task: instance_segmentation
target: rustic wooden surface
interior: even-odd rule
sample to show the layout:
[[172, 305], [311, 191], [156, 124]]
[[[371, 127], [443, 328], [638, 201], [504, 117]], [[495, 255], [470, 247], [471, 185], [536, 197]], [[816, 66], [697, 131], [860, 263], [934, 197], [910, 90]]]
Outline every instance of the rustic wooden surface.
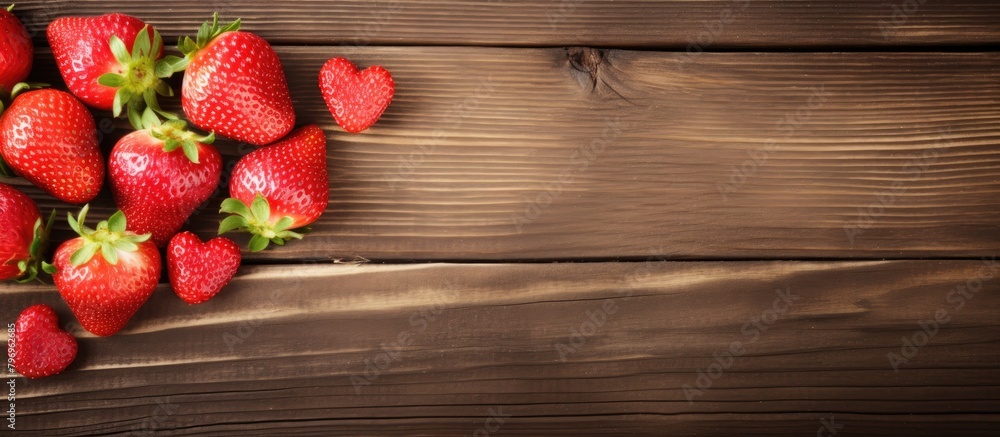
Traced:
[[809, 49], [860, 46], [983, 46], [1000, 42], [1000, 5], [990, 0], [953, 0], [945, 2], [914, 0], [915, 8], [904, 1], [866, 0], [841, 1], [837, 0], [644, 0], [634, 1], [596, 0], [351, 0], [333, 1], [313, 0], [284, 3], [262, 0], [173, 1], [151, 10], [150, 3], [131, 1], [30, 0], [17, 3], [31, 26], [42, 29], [53, 17], [119, 11], [143, 17], [167, 36], [190, 35], [215, 10], [224, 17], [244, 17], [247, 27], [275, 44], [339, 45], [448, 45], [553, 47], [566, 45], [687, 49], [693, 42], [704, 49], [768, 47]]
[[[374, 260], [641, 259], [649, 255], [704, 259], [728, 259], [973, 257], [1000, 247], [1000, 132], [1000, 56], [996, 53], [862, 53], [808, 54], [712, 53], [689, 62], [665, 52], [421, 47], [313, 48], [283, 47], [279, 50], [287, 70], [301, 123], [320, 123], [330, 135], [331, 204], [312, 235], [302, 242], [251, 256], [255, 259], [348, 258], [359, 256]], [[345, 55], [364, 65], [385, 64], [400, 83], [395, 100], [379, 124], [363, 135], [350, 135], [337, 128], [317, 91], [317, 70], [332, 55]], [[192, 227], [210, 236], [221, 218], [214, 213], [227, 192], [223, 191], [193, 220]], [[253, 148], [223, 142], [219, 147], [231, 163]], [[42, 71], [53, 71], [51, 56], [39, 53]], [[98, 211], [109, 216], [114, 206], [107, 200]], [[108, 148], [120, 132], [110, 132]], [[59, 205], [49, 198], [44, 207]]]
[[[49, 303], [80, 341], [80, 355], [65, 375], [34, 381], [16, 377], [17, 430], [8, 435], [725, 435], [994, 435], [1000, 421], [1000, 270], [992, 261], [1000, 244], [1000, 24], [1000, 5], [991, 1], [577, 1], [316, 1], [288, 3], [217, 0], [209, 2], [25, 1], [16, 6], [39, 46], [33, 79], [60, 83], [44, 39], [44, 25], [54, 17], [122, 11], [147, 19], [171, 41], [194, 30], [214, 9], [273, 42], [284, 63], [301, 123], [319, 123], [330, 139], [331, 206], [306, 240], [248, 257], [235, 283], [206, 305], [186, 306], [164, 284], [123, 332], [99, 339], [81, 330], [52, 286], [0, 284], [0, 318], [9, 323], [28, 304]], [[380, 123], [360, 136], [337, 129], [316, 92], [318, 66], [334, 55], [388, 67], [398, 82], [397, 96]], [[211, 236], [223, 190], [191, 220], [190, 229]], [[97, 112], [106, 150], [127, 125]], [[737, 340], [745, 348], [716, 377], [702, 376]], [[47, 209], [72, 210], [19, 180], [13, 181]], [[218, 142], [229, 166], [252, 149], [231, 141]], [[114, 210], [106, 192], [93, 205], [95, 219]], [[933, 328], [935, 313], [949, 317]]]
[[[884, 432], [905, 435], [944, 435], [959, 421], [968, 436], [998, 427], [1000, 338], [1000, 280], [985, 280], [961, 310], [947, 300], [952, 289], [999, 267], [976, 261], [887, 261], [881, 262], [688, 262], [447, 265], [298, 265], [245, 267], [231, 288], [203, 306], [187, 307], [164, 285], [127, 328], [112, 338], [96, 338], [71, 325], [83, 351], [66, 374], [47, 380], [22, 382], [19, 421], [39, 435], [55, 431], [68, 435], [162, 430], [182, 433], [279, 435], [292, 430], [327, 435], [393, 434], [470, 435], [484, 425], [489, 410], [509, 416], [496, 435], [603, 435], [631, 432], [653, 435], [814, 435], [822, 417], [844, 425], [844, 435]], [[950, 320], [895, 373], [887, 359], [938, 310], [950, 311]], [[690, 405], [682, 391], [737, 340], [745, 351]], [[45, 286], [7, 289], [6, 301], [17, 307], [45, 301], [70, 318], [64, 304]], [[791, 304], [776, 303], [778, 289], [786, 293]], [[603, 325], [590, 332], [590, 314]], [[574, 340], [574, 330], [589, 334]]]

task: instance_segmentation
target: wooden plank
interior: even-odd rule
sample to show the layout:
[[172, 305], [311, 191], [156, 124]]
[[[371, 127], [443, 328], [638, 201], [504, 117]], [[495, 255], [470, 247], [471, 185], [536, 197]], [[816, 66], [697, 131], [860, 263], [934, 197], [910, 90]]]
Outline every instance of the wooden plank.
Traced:
[[[244, 267], [232, 286], [207, 304], [188, 307], [163, 286], [123, 332], [107, 339], [81, 333], [55, 292], [49, 286], [0, 286], [2, 320], [12, 320], [23, 306], [41, 302], [53, 305], [80, 340], [81, 354], [66, 374], [36, 382], [16, 378], [18, 429], [27, 435], [147, 432], [235, 435], [275, 435], [296, 431], [327, 435], [389, 434], [470, 435], [488, 426], [505, 435], [605, 435], [629, 432], [650, 435], [812, 435], [831, 419], [845, 435], [991, 435], [1000, 420], [1000, 325], [995, 315], [1000, 301], [999, 265], [991, 261], [788, 262], [689, 262], [466, 265], [298, 265]], [[684, 391], [699, 386], [700, 372], [711, 372], [697, 393]], [[906, 357], [893, 368], [889, 354]], [[491, 414], [504, 418], [486, 424]]]
[[[1000, 53], [707, 54], [690, 63], [671, 53], [608, 50], [429, 48], [312, 48], [281, 48], [301, 123], [320, 123], [328, 133], [331, 182], [330, 208], [306, 239], [249, 259], [351, 258], [357, 256], [375, 260], [503, 260], [666, 257], [707, 259], [868, 257], [872, 258], [975, 257], [991, 253], [1000, 245], [1000, 104]], [[393, 72], [400, 89], [380, 123], [362, 135], [350, 135], [337, 128], [317, 91], [317, 70], [332, 55], [345, 55], [364, 65], [383, 64]], [[226, 193], [225, 189], [192, 221], [193, 228], [209, 236], [220, 218], [212, 213]], [[50, 54], [38, 55], [39, 80], [56, 80]], [[252, 148], [223, 142], [219, 145], [230, 164]], [[110, 213], [110, 196], [104, 196], [95, 215]], [[109, 148], [120, 133], [109, 131], [104, 146]], [[51, 198], [35, 195], [46, 208], [57, 205]]]
[[[943, 2], [920, 0], [858, 0], [847, 2], [836, 0], [803, 1], [787, 0], [716, 0], [696, 1], [470, 0], [306, 1], [280, 3], [258, 0], [175, 1], [153, 11], [146, 3], [131, 1], [26, 0], [18, 3], [18, 13], [37, 30], [57, 16], [94, 15], [115, 11], [133, 14], [146, 20], [170, 38], [194, 33], [200, 24], [216, 10], [225, 18], [243, 17], [248, 28], [275, 44], [376, 45], [579, 46], [627, 47], [654, 47], [696, 51], [741, 48], [795, 48], [826, 49], [853, 46], [936, 46], [997, 44], [1000, 40], [1000, 5], [990, 0], [963, 0]], [[36, 40], [44, 45], [44, 32], [36, 32]]]

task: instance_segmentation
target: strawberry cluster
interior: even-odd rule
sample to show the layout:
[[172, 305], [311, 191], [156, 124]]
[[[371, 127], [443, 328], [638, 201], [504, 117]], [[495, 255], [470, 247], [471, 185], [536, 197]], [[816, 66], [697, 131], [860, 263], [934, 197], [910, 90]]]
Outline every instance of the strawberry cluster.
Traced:
[[[33, 201], [12, 186], [0, 183], [0, 280], [32, 281], [42, 271], [51, 274], [56, 288], [84, 329], [99, 336], [110, 336], [121, 330], [153, 293], [161, 275], [163, 246], [171, 288], [188, 304], [202, 303], [217, 294], [236, 274], [241, 262], [241, 248], [231, 240], [220, 236], [206, 242], [181, 228], [198, 207], [210, 198], [221, 182], [222, 157], [212, 144], [217, 135], [260, 147], [237, 161], [229, 182], [230, 197], [222, 202], [220, 212], [229, 214], [219, 225], [219, 234], [234, 231], [251, 233], [247, 250], [258, 251], [303, 237], [327, 207], [329, 194], [325, 132], [314, 124], [295, 129], [296, 115], [280, 58], [263, 38], [240, 29], [240, 20], [221, 25], [217, 14], [200, 28], [195, 38], [185, 37], [178, 40], [178, 55], [167, 54], [161, 34], [138, 18], [122, 14], [58, 18], [48, 25], [47, 38], [68, 92], [25, 81], [30, 74], [34, 50], [27, 32], [8, 7], [0, 12], [0, 169], [5, 177], [20, 176], [60, 201], [83, 206], [78, 215], [67, 214], [67, 221], [77, 237], [59, 244], [49, 264], [43, 256], [56, 211], [45, 221]], [[377, 66], [361, 71], [345, 58], [333, 58], [322, 67], [319, 76], [320, 90], [336, 122], [347, 132], [358, 133], [375, 124], [390, 103], [396, 86], [387, 70]], [[68, 332], [59, 329], [56, 313], [47, 305], [33, 305], [20, 314], [7, 351], [17, 372], [32, 378], [59, 374], [75, 359], [78, 344]], [[135, 130], [119, 139], [105, 161], [93, 116], [88, 107], [126, 118]], [[90, 202], [100, 193], [106, 177], [118, 211], [92, 228], [85, 224]], [[180, 115], [162, 109], [158, 100], [176, 95], [166, 79], [183, 72]]]

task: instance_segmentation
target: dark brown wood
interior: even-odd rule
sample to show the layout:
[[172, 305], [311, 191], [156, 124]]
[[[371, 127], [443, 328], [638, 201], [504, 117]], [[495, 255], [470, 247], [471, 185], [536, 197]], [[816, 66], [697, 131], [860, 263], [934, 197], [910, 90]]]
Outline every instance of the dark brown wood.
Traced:
[[[252, 256], [251, 260], [362, 257], [374, 260], [491, 260], [644, 258], [650, 256], [705, 259], [977, 257], [1000, 246], [1000, 136], [995, 128], [1000, 120], [1000, 54], [988, 53], [707, 54], [690, 63], [671, 53], [580, 49], [380, 48], [280, 48], [301, 123], [318, 123], [328, 132], [332, 199], [328, 210], [305, 240]], [[316, 75], [324, 60], [344, 54], [362, 65], [383, 64], [393, 72], [399, 85], [396, 98], [379, 124], [361, 135], [346, 134], [335, 125], [318, 92]], [[216, 208], [227, 192], [223, 190], [191, 223], [207, 237], [217, 226]], [[219, 145], [230, 162], [253, 149], [224, 142]], [[53, 71], [47, 53], [39, 54], [40, 71]], [[105, 196], [97, 211], [110, 214], [110, 196]], [[110, 132], [104, 144], [110, 148], [118, 133]], [[56, 204], [47, 197], [38, 197], [46, 209]]]
[[309, 1], [281, 2], [254, 0], [173, 1], [158, 10], [148, 3], [132, 1], [29, 0], [18, 3], [18, 11], [36, 31], [36, 41], [44, 43], [44, 26], [56, 16], [93, 15], [117, 11], [139, 16], [171, 38], [192, 34], [216, 10], [225, 18], [243, 17], [246, 29], [259, 33], [274, 44], [345, 45], [392, 45], [560, 46], [647, 47], [693, 52], [737, 48], [836, 48], [852, 46], [944, 46], [997, 44], [1000, 40], [1000, 5], [990, 0], [929, 1], [923, 0], [820, 0], [816, 1], [772, 0], [646, 1], [580, 0], [463, 0]]
[[[163, 431], [168, 434], [283, 435], [292, 431], [323, 435], [395, 434], [475, 435], [492, 413], [506, 416], [495, 435], [603, 435], [633, 433], [647, 435], [814, 435], [824, 419], [843, 426], [841, 435], [991, 435], [1000, 420], [999, 327], [995, 309], [1000, 303], [1000, 265], [974, 261], [893, 261], [885, 262], [687, 262], [488, 265], [298, 265], [245, 267], [230, 288], [205, 305], [186, 306], [164, 286], [119, 335], [98, 339], [67, 323], [80, 340], [81, 354], [66, 374], [38, 381], [17, 380], [17, 424], [23, 435], [73, 435]], [[20, 308], [39, 301], [54, 305], [68, 323], [68, 312], [51, 286], [1, 286], [2, 319], [11, 320]], [[687, 401], [684, 385], [698, 386], [699, 371], [710, 371], [716, 355], [729, 364], [702, 393]], [[921, 345], [894, 371], [887, 354], [904, 354], [904, 337]], [[925, 324], [934, 334], [928, 337], [919, 324], [947, 311], [948, 322]], [[743, 352], [730, 360], [724, 353], [738, 340]], [[958, 308], [961, 286], [969, 295]]]
[[[123, 332], [99, 339], [81, 329], [52, 286], [0, 284], [0, 318], [9, 324], [28, 304], [50, 303], [81, 343], [78, 359], [62, 376], [33, 381], [16, 377], [17, 432], [11, 435], [589, 435], [818, 435], [993, 436], [1000, 425], [1000, 266], [993, 261], [1000, 242], [1000, 56], [1000, 4], [994, 1], [857, 0], [539, 1], [444, 0], [263, 2], [227, 0], [170, 2], [26, 0], [16, 7], [39, 47], [33, 80], [60, 84], [43, 32], [53, 17], [121, 11], [146, 19], [172, 43], [216, 11], [268, 39], [278, 50], [289, 78], [300, 124], [318, 123], [328, 132], [332, 203], [306, 240], [247, 257], [233, 284], [206, 305], [185, 306], [164, 283]], [[399, 84], [395, 100], [379, 124], [362, 135], [349, 135], [337, 128], [316, 91], [319, 66], [333, 55], [389, 68]], [[189, 222], [204, 237], [213, 235], [224, 188]], [[96, 112], [106, 152], [127, 124]], [[15, 179], [45, 210], [70, 208]], [[220, 140], [228, 168], [252, 148]], [[112, 198], [105, 191], [93, 204], [91, 220], [112, 213]], [[331, 264], [330, 259], [379, 261], [365, 264]], [[61, 221], [55, 241], [70, 236]], [[503, 263], [542, 260], [566, 263]]]

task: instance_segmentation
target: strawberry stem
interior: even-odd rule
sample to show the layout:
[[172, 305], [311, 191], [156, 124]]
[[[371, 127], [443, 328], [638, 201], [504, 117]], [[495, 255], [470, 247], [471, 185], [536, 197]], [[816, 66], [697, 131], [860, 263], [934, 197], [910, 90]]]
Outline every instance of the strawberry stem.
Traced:
[[57, 212], [54, 208], [44, 226], [41, 218], [36, 219], [33, 229], [33, 233], [34, 237], [29, 247], [29, 258], [21, 261], [18, 264], [21, 274], [17, 280], [20, 283], [26, 283], [37, 279], [38, 272], [42, 270], [44, 261], [43, 256], [48, 244], [50, 231], [55, 221]]
[[199, 164], [198, 144], [211, 144], [215, 141], [215, 137], [214, 133], [210, 133], [206, 136], [200, 136], [188, 130], [186, 121], [180, 120], [171, 120], [164, 123], [160, 123], [159, 119], [155, 117], [150, 118], [144, 117], [144, 125], [146, 129], [149, 129], [151, 136], [164, 142], [164, 151], [168, 153], [180, 148], [188, 159], [195, 164]]
[[117, 265], [119, 252], [134, 252], [138, 250], [138, 244], [148, 241], [152, 234], [144, 234], [140, 235], [127, 231], [126, 217], [122, 211], [117, 211], [107, 220], [99, 222], [95, 230], [84, 226], [85, 217], [89, 209], [89, 204], [82, 208], [77, 218], [73, 217], [72, 213], [67, 214], [69, 226], [84, 240], [83, 245], [70, 256], [71, 265], [78, 266], [88, 263], [100, 250], [102, 256], [108, 264]]
[[295, 221], [292, 217], [286, 216], [276, 219], [271, 217], [269, 204], [266, 198], [258, 193], [249, 207], [244, 202], [234, 198], [227, 198], [222, 203], [220, 212], [232, 214], [221, 222], [218, 233], [220, 235], [232, 231], [248, 232], [252, 234], [248, 247], [251, 252], [257, 252], [265, 249], [272, 243], [283, 246], [286, 241], [293, 239], [301, 239], [308, 232], [308, 228], [289, 229]]
[[191, 59], [202, 49], [209, 45], [215, 38], [224, 33], [229, 32], [238, 31], [241, 25], [241, 19], [239, 18], [225, 25], [219, 25], [218, 12], [214, 12], [211, 21], [207, 21], [203, 23], [194, 39], [188, 36], [182, 37], [178, 42], [178, 48], [184, 56], [184, 58], [172, 57], [171, 62], [176, 71], [183, 71], [187, 66]]
[[[130, 51], [119, 37], [112, 35], [109, 41], [109, 46], [115, 58], [122, 67], [123, 74], [105, 73], [98, 78], [98, 84], [116, 89], [112, 110], [115, 117], [119, 116], [124, 109], [130, 122], [135, 129], [142, 129], [142, 119], [147, 113], [170, 120], [179, 118], [176, 114], [162, 110], [157, 101], [157, 96], [174, 96], [173, 90], [162, 79], [169, 78], [176, 70], [173, 65], [175, 57], [165, 57], [158, 61], [156, 58], [162, 46], [162, 38], [159, 32], [147, 25], [138, 33]], [[152, 28], [152, 42], [149, 33]]]

